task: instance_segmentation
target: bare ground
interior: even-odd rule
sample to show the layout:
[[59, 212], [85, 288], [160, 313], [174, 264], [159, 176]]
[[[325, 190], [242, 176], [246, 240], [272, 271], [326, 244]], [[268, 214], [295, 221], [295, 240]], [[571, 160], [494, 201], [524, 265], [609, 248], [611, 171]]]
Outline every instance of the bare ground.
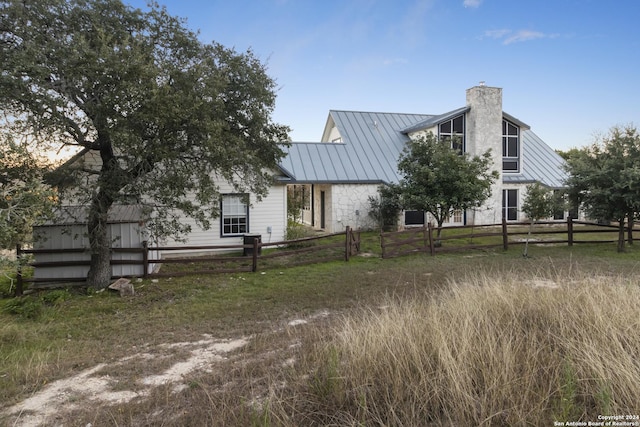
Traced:
[[[75, 419], [73, 414], [90, 412], [90, 408], [98, 408], [135, 402], [139, 403], [152, 398], [153, 391], [161, 387], [168, 388], [171, 394], [176, 395], [190, 387], [189, 378], [202, 373], [231, 369], [231, 365], [241, 357], [247, 358], [247, 352], [241, 353], [255, 341], [255, 336], [247, 336], [230, 339], [218, 339], [210, 335], [203, 335], [200, 340], [177, 342], [134, 348], [131, 355], [109, 363], [99, 363], [72, 376], [54, 381], [23, 401], [6, 408], [0, 408], [0, 417], [9, 425], [17, 427], [62, 426]], [[329, 311], [322, 311], [305, 318], [296, 318], [272, 331], [273, 335], [285, 330], [290, 348], [299, 345], [295, 331], [298, 327], [329, 316]], [[280, 364], [284, 366], [292, 365], [295, 361], [283, 351]], [[163, 414], [159, 412], [148, 416], [158, 418], [156, 423], [162, 423]], [[259, 390], [251, 404], [260, 404]], [[81, 425], [92, 426], [90, 421]], [[252, 353], [249, 357], [262, 357]]]

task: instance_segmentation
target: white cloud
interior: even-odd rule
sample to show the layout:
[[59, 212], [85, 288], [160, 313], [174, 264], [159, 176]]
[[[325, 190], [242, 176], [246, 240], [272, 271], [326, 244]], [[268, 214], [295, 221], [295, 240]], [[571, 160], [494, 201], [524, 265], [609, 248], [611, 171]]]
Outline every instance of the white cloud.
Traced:
[[514, 43], [527, 41], [539, 39], [549, 37], [543, 33], [535, 31], [527, 30], [521, 30], [513, 34], [511, 34], [502, 42], [506, 45]]
[[558, 34], [547, 34], [542, 32], [529, 30], [523, 30], [513, 31], [509, 29], [499, 29], [497, 30], [486, 30], [481, 38], [501, 39], [504, 45], [508, 45], [514, 43], [522, 42], [540, 39], [549, 38], [553, 39], [559, 36]]
[[477, 8], [481, 5], [482, 1], [483, 0], [464, 0], [463, 3], [464, 7]]
[[485, 37], [493, 38], [494, 39], [499, 39], [504, 37], [512, 32], [511, 30], [507, 29], [501, 29], [497, 30], [491, 30], [485, 31], [484, 36]]

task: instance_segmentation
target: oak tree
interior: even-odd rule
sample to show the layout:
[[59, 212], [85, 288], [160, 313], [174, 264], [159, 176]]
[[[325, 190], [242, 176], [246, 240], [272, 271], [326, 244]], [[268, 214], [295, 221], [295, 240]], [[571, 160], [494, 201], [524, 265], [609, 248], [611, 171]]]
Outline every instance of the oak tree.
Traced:
[[0, 107], [6, 120], [41, 146], [74, 147], [82, 150], [77, 162], [60, 170], [55, 182], [63, 191], [65, 202], [88, 206], [87, 221], [92, 263], [87, 278], [89, 286], [106, 287], [110, 279], [110, 243], [106, 224], [109, 211], [114, 205], [136, 203], [146, 207], [149, 225], [158, 237], [169, 234], [178, 236], [188, 230], [181, 220], [184, 214], [192, 217], [206, 229], [219, 214], [219, 194], [215, 179], [223, 179], [233, 184], [239, 192], [252, 192], [259, 198], [266, 194], [272, 180], [272, 169], [283, 155], [279, 141], [287, 141], [288, 127], [272, 122], [277, 83], [267, 74], [266, 66], [250, 51], [240, 53], [216, 43], [203, 43], [184, 21], [169, 15], [166, 9], [153, 2], [146, 10], [135, 9], [117, 0], [0, 0]]
[[566, 169], [569, 174], [568, 183], [570, 200], [578, 206], [582, 207], [587, 215], [593, 219], [618, 222], [618, 252], [624, 251], [624, 243], [625, 219], [632, 221], [634, 217], [640, 210], [640, 135], [635, 127], [629, 126], [611, 128], [608, 134], [601, 136], [590, 146], [581, 149], [568, 158]]

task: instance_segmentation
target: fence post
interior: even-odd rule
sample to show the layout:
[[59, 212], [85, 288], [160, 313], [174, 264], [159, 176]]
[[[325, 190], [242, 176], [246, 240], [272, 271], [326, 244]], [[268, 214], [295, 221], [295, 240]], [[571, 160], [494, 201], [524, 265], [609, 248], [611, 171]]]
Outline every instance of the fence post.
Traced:
[[633, 215], [630, 214], [628, 220], [628, 243], [629, 245], [633, 245], [633, 230], [634, 222]]
[[258, 238], [254, 237], [253, 242], [252, 264], [252, 272], [256, 272], [257, 271], [258, 257], [258, 251], [260, 243]]
[[506, 218], [502, 217], [502, 232], [503, 244], [503, 248], [504, 250], [508, 250], [508, 228]]
[[429, 241], [429, 245], [430, 255], [433, 256], [435, 255], [435, 250], [433, 238], [433, 228], [431, 222], [429, 222], [427, 228], [428, 235]]
[[571, 216], [568, 216], [567, 221], [567, 226], [568, 242], [568, 246], [573, 246], [574, 241], [573, 240], [573, 220]]
[[16, 256], [17, 264], [16, 279], [16, 283], [15, 296], [17, 297], [23, 295], [23, 284], [21, 255], [22, 255], [21, 245], [18, 243], [16, 246]]
[[146, 240], [142, 242], [143, 248], [143, 278], [148, 278], [149, 265], [148, 246], [148, 240], [147, 242]]
[[345, 236], [345, 261], [348, 262], [350, 258], [350, 243], [351, 245], [350, 238], [350, 230], [351, 230], [349, 226], [346, 226]]

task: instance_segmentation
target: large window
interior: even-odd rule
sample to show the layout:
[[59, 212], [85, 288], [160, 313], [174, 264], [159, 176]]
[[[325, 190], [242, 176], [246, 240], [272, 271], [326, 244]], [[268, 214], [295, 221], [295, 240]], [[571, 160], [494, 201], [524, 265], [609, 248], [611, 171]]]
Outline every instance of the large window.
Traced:
[[249, 213], [248, 206], [248, 196], [245, 194], [227, 194], [222, 195], [221, 210], [221, 233], [222, 237], [243, 235], [248, 232]]
[[503, 191], [503, 198], [502, 202], [503, 212], [503, 218], [509, 221], [517, 221], [518, 217], [518, 189], [507, 189]]
[[459, 154], [463, 153], [465, 148], [464, 129], [464, 115], [461, 115], [441, 123], [438, 126], [439, 139], [451, 141], [451, 148], [457, 150]]
[[518, 126], [508, 121], [503, 119], [502, 123], [503, 171], [506, 172], [520, 172], [520, 130]]

